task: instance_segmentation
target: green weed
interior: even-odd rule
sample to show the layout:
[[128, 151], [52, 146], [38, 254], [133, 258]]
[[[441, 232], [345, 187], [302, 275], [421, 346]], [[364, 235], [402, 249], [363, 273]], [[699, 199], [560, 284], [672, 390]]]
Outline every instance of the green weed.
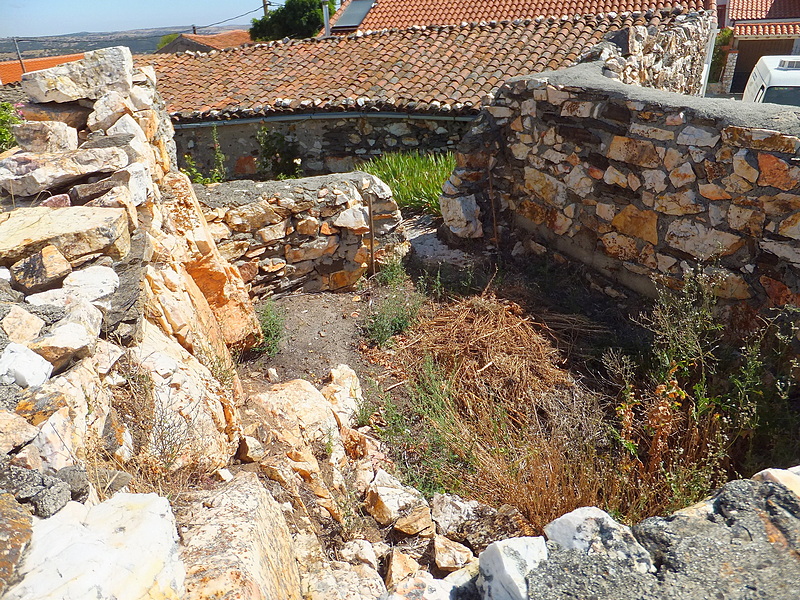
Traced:
[[18, 117], [13, 105], [7, 102], [0, 102], [0, 152], [10, 149], [16, 144], [14, 137], [11, 131], [11, 126], [15, 124], [21, 123], [21, 119]]
[[386, 297], [378, 302], [375, 308], [369, 313], [363, 326], [364, 333], [370, 342], [379, 347], [385, 347], [393, 336], [404, 332], [413, 324], [422, 305], [423, 300], [422, 296], [415, 292], [407, 292], [399, 290], [394, 290]]
[[279, 307], [272, 299], [266, 299], [258, 309], [258, 316], [261, 329], [263, 336], [263, 342], [258, 346], [253, 348], [253, 351], [265, 354], [270, 357], [277, 355], [280, 350], [280, 345], [285, 335], [285, 311]]
[[188, 176], [193, 183], [206, 185], [226, 181], [227, 177], [227, 171], [225, 165], [226, 158], [220, 147], [216, 125], [212, 126], [213, 162], [214, 165], [207, 176], [202, 173], [190, 153], [183, 156], [186, 166], [182, 171]]
[[408, 153], [388, 153], [364, 163], [358, 168], [379, 178], [389, 186], [400, 208], [436, 215], [440, 214], [439, 200], [444, 182], [449, 178], [455, 167], [455, 158], [452, 153], [438, 154], [424, 154], [416, 151]]

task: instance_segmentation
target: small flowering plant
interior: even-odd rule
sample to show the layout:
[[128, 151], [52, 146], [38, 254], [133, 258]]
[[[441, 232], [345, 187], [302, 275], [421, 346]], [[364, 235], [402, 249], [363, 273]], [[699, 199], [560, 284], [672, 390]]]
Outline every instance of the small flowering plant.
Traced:
[[11, 131], [11, 126], [21, 122], [16, 107], [7, 102], [0, 102], [0, 152], [10, 149], [16, 144], [14, 137]]

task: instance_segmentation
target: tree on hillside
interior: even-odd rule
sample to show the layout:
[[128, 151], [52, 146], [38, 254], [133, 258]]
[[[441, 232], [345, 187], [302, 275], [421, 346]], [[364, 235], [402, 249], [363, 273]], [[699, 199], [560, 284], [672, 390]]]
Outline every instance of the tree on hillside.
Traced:
[[179, 35], [177, 32], [172, 34], [168, 34], [161, 37], [157, 45], [157, 49], [160, 49], [172, 41], [176, 39]]
[[[252, 20], [252, 26], [249, 31], [252, 39], [258, 41], [265, 41], [282, 39], [286, 37], [293, 38], [306, 38], [315, 36], [324, 26], [322, 8], [319, 0], [286, 0], [284, 5], [261, 18]], [[329, 9], [332, 15], [335, 10], [335, 0], [329, 0]]]

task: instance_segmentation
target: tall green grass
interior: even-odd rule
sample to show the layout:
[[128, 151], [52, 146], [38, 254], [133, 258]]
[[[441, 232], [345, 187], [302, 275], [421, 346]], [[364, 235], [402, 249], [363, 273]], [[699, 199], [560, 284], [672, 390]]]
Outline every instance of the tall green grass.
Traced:
[[388, 153], [364, 163], [360, 166], [361, 170], [376, 176], [386, 183], [392, 190], [394, 197], [400, 208], [436, 215], [440, 214], [439, 200], [444, 182], [448, 179], [455, 167], [455, 158], [452, 152], [441, 154], [425, 154], [416, 151], [407, 153]]

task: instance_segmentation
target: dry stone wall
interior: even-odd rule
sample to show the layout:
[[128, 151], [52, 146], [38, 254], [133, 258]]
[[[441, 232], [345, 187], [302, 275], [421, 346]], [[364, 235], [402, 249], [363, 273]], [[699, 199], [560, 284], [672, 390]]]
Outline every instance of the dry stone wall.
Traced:
[[498, 226], [501, 242], [512, 239], [507, 224], [521, 237], [516, 254], [554, 249], [592, 266], [641, 292], [653, 293], [653, 278], [678, 286], [685, 272], [699, 265], [720, 275], [719, 295], [727, 299], [752, 299], [757, 306], [797, 303], [800, 290], [800, 165], [800, 114], [784, 108], [696, 98], [615, 83], [601, 75], [602, 63], [593, 62], [552, 74], [513, 80], [502, 88], [461, 147], [457, 168], [444, 190], [443, 211], [450, 229], [460, 237], [482, 237]]
[[273, 182], [240, 181], [208, 186], [196, 186], [213, 237], [221, 253], [237, 267], [254, 296], [300, 288], [306, 291], [336, 290], [352, 286], [368, 268], [370, 253], [370, 205], [374, 222], [376, 256], [380, 258], [379, 251], [385, 237], [400, 223], [400, 213], [388, 186], [372, 175], [357, 172], [346, 174]]

